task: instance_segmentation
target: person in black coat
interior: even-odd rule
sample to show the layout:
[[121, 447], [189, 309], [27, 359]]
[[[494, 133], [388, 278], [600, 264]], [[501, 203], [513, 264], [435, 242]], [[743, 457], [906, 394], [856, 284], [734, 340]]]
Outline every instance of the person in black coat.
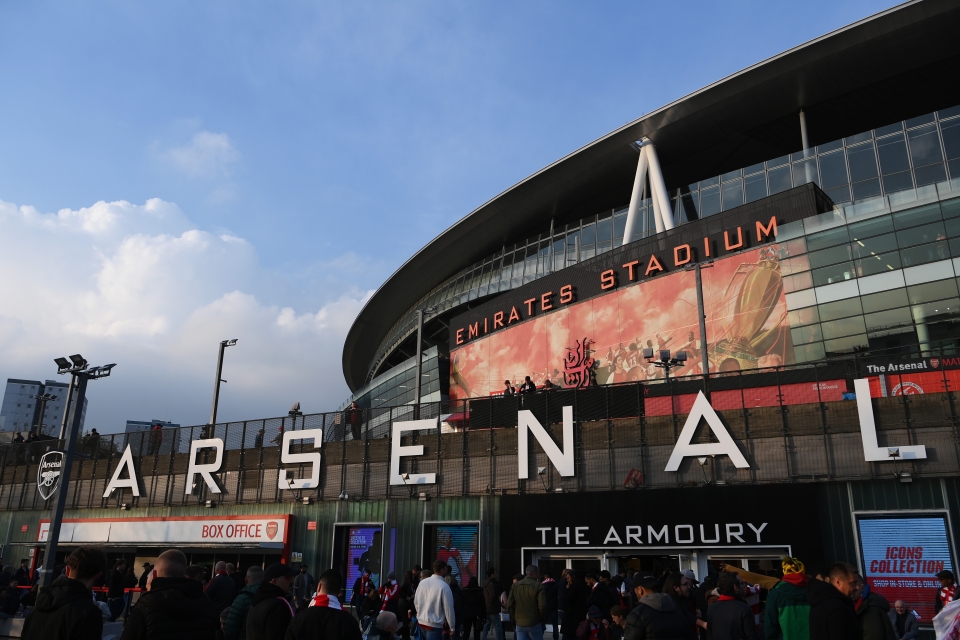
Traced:
[[231, 605], [236, 593], [236, 586], [234, 581], [227, 571], [227, 564], [221, 560], [215, 566], [214, 571], [215, 575], [206, 586], [205, 592], [211, 603], [215, 611], [219, 612]]
[[108, 589], [107, 600], [111, 615], [107, 622], [114, 622], [123, 613], [125, 602], [124, 602], [126, 563], [123, 559], [119, 559], [108, 575], [107, 584]]
[[572, 569], [567, 575], [567, 585], [565, 607], [561, 624], [561, 634], [562, 640], [575, 640], [577, 630], [581, 621], [585, 619], [589, 608], [588, 601], [590, 593], [582, 575]]
[[19, 585], [14, 578], [8, 584], [6, 589], [0, 595], [0, 619], [3, 619], [15, 617], [21, 606], [21, 597]]
[[719, 599], [709, 607], [707, 615], [707, 628], [709, 636], [712, 640], [752, 640], [756, 638], [756, 624], [752, 610], [741, 598], [743, 597], [743, 582], [737, 574], [725, 572], [718, 578], [718, 585]]
[[696, 627], [692, 626], [687, 618], [677, 607], [673, 599], [668, 594], [658, 593], [659, 580], [651, 574], [636, 574], [633, 581], [634, 591], [639, 603], [628, 615], [624, 626], [623, 640], [647, 640], [651, 639], [696, 640], [697, 636]]
[[559, 640], [559, 585], [553, 578], [549, 571], [544, 571], [543, 576], [542, 584], [546, 601], [546, 624], [552, 625], [553, 629], [553, 636], [554, 640]]
[[80, 547], [67, 558], [65, 573], [39, 592], [35, 608], [25, 620], [20, 637], [27, 640], [49, 640], [55, 638], [75, 640], [100, 640], [103, 632], [102, 612], [93, 602], [91, 589], [95, 579], [106, 569], [107, 559], [103, 551], [95, 547]]
[[296, 613], [287, 597], [291, 590], [297, 572], [288, 565], [275, 563], [265, 571], [263, 581], [251, 602], [251, 607], [247, 617], [246, 632], [246, 640], [283, 640], [291, 621]]
[[465, 617], [463, 621], [462, 630], [462, 636], [463, 640], [468, 640], [471, 629], [473, 630], [474, 640], [481, 640], [481, 635], [484, 622], [486, 618], [486, 612], [483, 589], [479, 586], [476, 576], [471, 576], [467, 585], [462, 591]]
[[121, 640], [208, 640], [214, 636], [219, 626], [219, 615], [212, 607], [199, 582], [186, 577], [187, 557], [178, 549], [170, 549], [160, 555], [154, 567], [156, 575], [148, 580], [148, 591], [142, 595], [132, 609], [124, 624]]
[[343, 610], [337, 596], [342, 586], [342, 576], [334, 570], [326, 570], [319, 578], [319, 587], [318, 594], [313, 600], [313, 605], [300, 612], [286, 630], [286, 640], [299, 640], [309, 638], [321, 638], [325, 640], [361, 640], [360, 628], [355, 618]]
[[809, 616], [810, 640], [848, 640], [861, 637], [861, 631], [854, 607], [853, 599], [857, 593], [857, 581], [854, 567], [846, 563], [838, 563], [830, 567], [827, 577], [829, 581], [811, 580], [808, 584], [808, 600], [811, 606]]
[[601, 617], [605, 619], [609, 620], [609, 610], [613, 603], [611, 600], [610, 591], [608, 587], [600, 581], [597, 574], [589, 571], [584, 577], [586, 585], [590, 591], [588, 598], [588, 608], [595, 605], [601, 612]]

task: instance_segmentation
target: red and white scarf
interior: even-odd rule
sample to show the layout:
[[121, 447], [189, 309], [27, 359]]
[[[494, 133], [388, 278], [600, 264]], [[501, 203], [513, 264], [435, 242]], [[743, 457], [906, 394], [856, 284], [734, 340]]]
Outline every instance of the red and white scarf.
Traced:
[[386, 611], [388, 602], [392, 600], [398, 595], [399, 587], [394, 579], [380, 588], [379, 592], [382, 598], [382, 605], [381, 610]]
[[942, 587], [940, 591], [940, 597], [942, 605], [945, 606], [956, 599], [957, 591], [957, 584], [955, 583], [949, 587]]
[[338, 610], [342, 610], [342, 606], [336, 596], [324, 594], [316, 594], [308, 606], [325, 607]]

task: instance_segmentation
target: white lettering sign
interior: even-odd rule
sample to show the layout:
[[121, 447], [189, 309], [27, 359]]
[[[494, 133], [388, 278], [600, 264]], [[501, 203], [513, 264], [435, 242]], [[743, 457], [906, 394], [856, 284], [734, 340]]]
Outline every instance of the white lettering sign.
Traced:
[[[224, 441], [220, 438], [212, 438], [192, 441], [189, 455], [187, 477], [185, 485], [185, 495], [192, 494], [194, 487], [194, 477], [199, 473], [211, 492], [217, 494], [221, 493], [221, 489], [211, 474], [219, 471], [222, 464], [224, 452]], [[196, 459], [198, 450], [206, 448], [213, 448], [217, 450], [213, 463], [199, 464]]]
[[[728, 455], [737, 468], [749, 468], [749, 464], [701, 390], [699, 392], [680, 434], [679, 439], [666, 466], [665, 471], [677, 471], [684, 457], [698, 457], [714, 455]], [[715, 443], [692, 444], [693, 437], [701, 419], [704, 419], [719, 441]]]
[[401, 437], [404, 432], [409, 431], [435, 429], [438, 425], [437, 418], [412, 421], [394, 422], [392, 428], [392, 439], [390, 485], [419, 484], [436, 484], [436, 473], [418, 474], [407, 474], [406, 480], [400, 473], [400, 457], [423, 455], [424, 445], [415, 445], [401, 446]]
[[518, 478], [523, 479], [528, 479], [528, 431], [532, 432], [547, 456], [557, 469], [562, 477], [574, 476], [573, 406], [564, 406], [562, 410], [563, 428], [563, 450], [561, 451], [551, 437], [530, 411], [522, 410], [518, 412]]
[[288, 479], [286, 470], [282, 470], [278, 475], [278, 489], [306, 489], [319, 487], [320, 481], [320, 467], [322, 460], [320, 452], [309, 452], [296, 454], [289, 451], [293, 440], [299, 440], [312, 439], [314, 448], [318, 450], [322, 447], [323, 429], [306, 430], [285, 432], [282, 439], [281, 460], [282, 464], [290, 464], [309, 463], [311, 467], [310, 477], [303, 479]]
[[[287, 515], [272, 515], [235, 518], [187, 517], [131, 518], [108, 520], [65, 519], [62, 524], [59, 543], [139, 544], [187, 544], [191, 543], [242, 544], [248, 545], [252, 543], [267, 547], [281, 547], [287, 537]], [[38, 542], [46, 542], [49, 535], [49, 521], [41, 521], [38, 535]]]
[[[107, 486], [103, 496], [105, 498], [109, 497], [114, 490], [126, 488], [130, 488], [132, 492], [133, 496], [140, 497], [139, 483], [134, 466], [132, 453], [130, 444], [128, 444], [110, 481]], [[127, 478], [121, 480], [120, 476], [125, 469], [127, 473]]]
[[[673, 537], [672, 544], [699, 544], [714, 545], [723, 543], [721, 530], [726, 532], [725, 544], [754, 544], [753, 540], [747, 542], [744, 537], [745, 525], [753, 532], [757, 544], [762, 543], [762, 534], [768, 525], [766, 522], [757, 524], [748, 522], [744, 523], [677, 524], [672, 526], [665, 524], [658, 528], [651, 525], [646, 525], [648, 543], [654, 545], [671, 546], [671, 533]], [[534, 527], [542, 546], [581, 545], [589, 545], [590, 526], [562, 527], [547, 527]], [[624, 527], [612, 525], [607, 528], [602, 545], [630, 546], [643, 544], [643, 525], [629, 525]]]
[[865, 460], [869, 462], [879, 462], [900, 459], [906, 460], [923, 459], [927, 457], [924, 445], [919, 445], [879, 448], [869, 385], [869, 381], [865, 379], [856, 379], [854, 383]]

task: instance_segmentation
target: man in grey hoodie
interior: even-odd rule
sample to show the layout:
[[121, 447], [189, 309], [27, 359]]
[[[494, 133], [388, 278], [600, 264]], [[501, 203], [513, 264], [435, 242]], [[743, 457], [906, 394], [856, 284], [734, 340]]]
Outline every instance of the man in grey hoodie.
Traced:
[[649, 639], [666, 640], [696, 640], [696, 627], [690, 624], [684, 614], [676, 607], [672, 598], [667, 594], [657, 592], [658, 580], [651, 574], [637, 574], [633, 581], [634, 592], [639, 601], [638, 606], [628, 615], [623, 636], [624, 640], [645, 640]]

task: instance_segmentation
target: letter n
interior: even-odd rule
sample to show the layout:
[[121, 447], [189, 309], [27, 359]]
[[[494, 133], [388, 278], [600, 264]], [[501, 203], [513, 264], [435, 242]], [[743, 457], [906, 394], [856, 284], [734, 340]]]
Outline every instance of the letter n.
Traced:
[[573, 406], [563, 406], [562, 410], [563, 422], [563, 451], [559, 449], [552, 438], [529, 410], [518, 411], [518, 470], [520, 479], [528, 479], [528, 430], [532, 432], [548, 457], [562, 477], [569, 477], [574, 475]]

